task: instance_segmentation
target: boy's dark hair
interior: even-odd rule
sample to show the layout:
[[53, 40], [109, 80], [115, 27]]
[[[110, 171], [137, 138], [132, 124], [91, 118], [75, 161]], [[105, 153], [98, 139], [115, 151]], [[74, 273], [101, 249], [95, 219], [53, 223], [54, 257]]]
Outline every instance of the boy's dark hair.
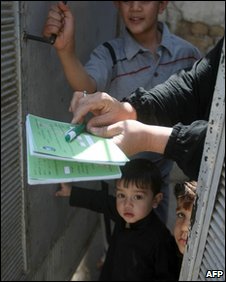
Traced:
[[175, 185], [174, 192], [175, 195], [177, 200], [179, 200], [184, 203], [181, 205], [186, 209], [188, 209], [190, 205], [194, 203], [195, 199], [196, 193], [197, 182], [193, 181], [187, 181], [189, 182], [179, 183], [178, 183]]
[[160, 192], [162, 181], [161, 174], [157, 166], [147, 159], [133, 159], [128, 162], [127, 162], [125, 166], [121, 167], [122, 176], [120, 180], [124, 180], [124, 186], [127, 187], [131, 183], [135, 184], [138, 187], [142, 189], [151, 189], [154, 195], [155, 195]]

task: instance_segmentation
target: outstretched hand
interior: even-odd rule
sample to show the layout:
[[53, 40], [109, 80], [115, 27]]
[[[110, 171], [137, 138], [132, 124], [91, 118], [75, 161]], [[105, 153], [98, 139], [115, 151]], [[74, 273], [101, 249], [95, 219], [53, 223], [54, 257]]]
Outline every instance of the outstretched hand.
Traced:
[[140, 152], [146, 151], [150, 151], [158, 153], [163, 154], [170, 135], [173, 129], [171, 128], [156, 126], [147, 125], [134, 120], [127, 120], [125, 121], [121, 121], [111, 125], [102, 127], [90, 127], [89, 131], [93, 134], [107, 138], [112, 137], [115, 144], [119, 146], [124, 153], [128, 156], [130, 156]]
[[60, 190], [55, 193], [55, 196], [60, 197], [69, 197], [71, 193], [71, 184], [69, 183], [61, 183], [61, 185]]
[[146, 133], [146, 125], [143, 124], [137, 121], [131, 120], [127, 120], [125, 121], [121, 121], [111, 125], [102, 127], [92, 127], [91, 126], [90, 131], [92, 134], [107, 138], [112, 137], [115, 144], [119, 146], [122, 151], [128, 156], [130, 156], [139, 152], [144, 151], [147, 149], [148, 144], [146, 144], [148, 137]]

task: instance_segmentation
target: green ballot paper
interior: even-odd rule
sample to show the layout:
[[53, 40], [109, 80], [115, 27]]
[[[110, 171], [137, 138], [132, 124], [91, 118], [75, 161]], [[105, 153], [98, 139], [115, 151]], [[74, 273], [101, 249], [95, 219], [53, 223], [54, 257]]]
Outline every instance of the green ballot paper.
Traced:
[[76, 181], [83, 181], [103, 179], [109, 179], [120, 178], [121, 174], [119, 166], [124, 165], [128, 160], [125, 154], [115, 145], [111, 139], [94, 136], [86, 132], [83, 132], [69, 143], [65, 139], [65, 133], [73, 126], [72, 124], [48, 119], [29, 114], [26, 118], [27, 152], [28, 176], [28, 183], [33, 184], [56, 183]]

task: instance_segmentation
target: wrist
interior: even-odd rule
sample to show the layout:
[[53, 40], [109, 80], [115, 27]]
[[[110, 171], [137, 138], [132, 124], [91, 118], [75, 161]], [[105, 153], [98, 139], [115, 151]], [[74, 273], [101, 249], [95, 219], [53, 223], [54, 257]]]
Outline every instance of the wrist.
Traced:
[[127, 113], [124, 115], [126, 115], [125, 119], [136, 120], [137, 120], [137, 115], [136, 111], [130, 103], [126, 102], [122, 102], [121, 104], [124, 112]]
[[142, 132], [143, 136], [142, 137], [143, 142], [145, 151], [151, 151], [157, 153], [164, 154], [164, 152], [170, 136], [172, 132], [172, 128], [167, 127], [157, 126], [148, 125], [144, 124], [144, 128]]
[[63, 66], [67, 73], [67, 70], [77, 65], [77, 61], [78, 61], [74, 51], [72, 52], [73, 51], [69, 51], [61, 50], [63, 51], [58, 51], [58, 55], [61, 62]]
[[57, 53], [60, 59], [63, 60], [67, 59], [71, 59], [75, 57], [75, 51], [74, 44], [71, 44], [71, 46], [68, 46], [61, 49], [57, 49]]

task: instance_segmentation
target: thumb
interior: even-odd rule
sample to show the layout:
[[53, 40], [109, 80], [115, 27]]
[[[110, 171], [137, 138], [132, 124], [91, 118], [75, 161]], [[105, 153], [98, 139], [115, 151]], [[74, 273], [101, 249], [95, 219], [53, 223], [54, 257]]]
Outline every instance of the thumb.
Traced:
[[120, 124], [119, 122], [108, 126], [96, 127], [89, 127], [88, 130], [93, 134], [101, 137], [108, 138], [112, 137], [121, 133], [122, 131], [121, 127], [118, 125]]

